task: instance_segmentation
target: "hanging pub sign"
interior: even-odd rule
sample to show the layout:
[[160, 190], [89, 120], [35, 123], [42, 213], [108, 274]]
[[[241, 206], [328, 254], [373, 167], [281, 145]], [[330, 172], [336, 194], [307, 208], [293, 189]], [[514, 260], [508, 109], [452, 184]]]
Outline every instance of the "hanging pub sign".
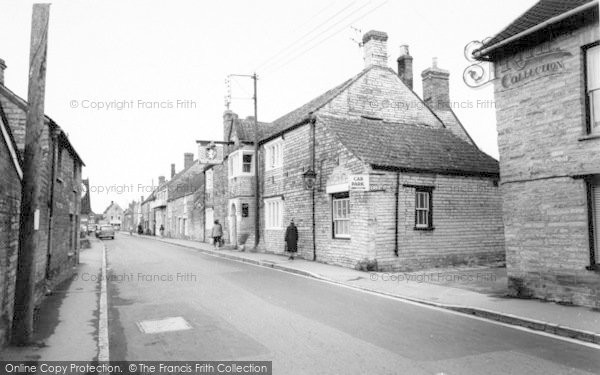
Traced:
[[215, 144], [214, 142], [204, 141], [198, 141], [198, 159], [200, 164], [219, 164], [223, 162], [224, 156], [224, 150], [222, 144]]

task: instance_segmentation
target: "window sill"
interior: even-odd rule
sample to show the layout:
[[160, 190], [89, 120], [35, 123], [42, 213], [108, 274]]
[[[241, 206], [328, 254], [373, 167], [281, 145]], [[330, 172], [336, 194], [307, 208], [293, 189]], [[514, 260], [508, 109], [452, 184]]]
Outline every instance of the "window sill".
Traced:
[[584, 135], [579, 138], [578, 137], [578, 141], [584, 141], [596, 139], [600, 139], [600, 134], [587, 134], [585, 135]]
[[347, 241], [351, 240], [351, 237], [335, 237], [335, 236], [331, 239], [338, 240], [342, 240]]
[[436, 228], [434, 227], [414, 227], [413, 229], [417, 231], [432, 231]]

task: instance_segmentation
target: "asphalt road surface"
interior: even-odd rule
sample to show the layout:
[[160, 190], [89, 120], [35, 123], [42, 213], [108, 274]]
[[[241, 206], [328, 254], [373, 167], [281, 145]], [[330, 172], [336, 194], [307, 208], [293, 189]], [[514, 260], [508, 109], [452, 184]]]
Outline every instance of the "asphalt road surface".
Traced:
[[[273, 374], [600, 374], [600, 350], [594, 348], [448, 312], [416, 305], [274, 270], [208, 256], [193, 250], [149, 239], [117, 235], [116, 240], [107, 240], [110, 360], [273, 360]], [[152, 323], [175, 317], [183, 326], [171, 319], [166, 326]], [[164, 330], [155, 334], [153, 329]]]

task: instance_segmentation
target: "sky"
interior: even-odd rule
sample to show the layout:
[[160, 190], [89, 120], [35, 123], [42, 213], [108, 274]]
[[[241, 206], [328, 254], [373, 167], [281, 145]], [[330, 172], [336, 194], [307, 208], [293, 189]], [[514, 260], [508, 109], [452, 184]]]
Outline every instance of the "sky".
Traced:
[[[422, 95], [420, 72], [430, 66], [433, 57], [437, 57], [439, 67], [450, 71], [450, 95], [457, 115], [478, 146], [485, 152], [497, 158], [498, 154], [493, 88], [489, 85], [474, 89], [463, 83], [463, 72], [471, 63], [465, 58], [464, 49], [470, 42], [492, 36], [534, 4], [536, 0], [412, 0], [337, 1], [317, 0], [289, 1], [228, 1], [210, 2], [175, 0], [116, 1], [52, 1], [49, 25], [45, 111], [66, 133], [85, 164], [82, 177], [90, 179], [92, 210], [100, 214], [113, 200], [125, 208], [129, 201], [148, 196], [159, 175], [170, 176], [170, 164], [175, 163], [177, 172], [183, 168], [183, 154], [191, 151], [197, 156], [196, 140], [223, 140], [222, 119], [227, 91], [226, 79], [229, 74], [258, 74], [258, 121], [272, 121], [355, 75], [364, 68], [363, 52], [357, 42], [371, 29], [388, 32], [389, 66], [395, 70], [400, 45], [407, 44], [413, 57], [414, 91]], [[32, 1], [0, 0], [0, 57], [6, 61], [5, 86], [26, 99]], [[252, 115], [252, 81], [248, 77], [231, 78], [231, 109], [241, 117]]]

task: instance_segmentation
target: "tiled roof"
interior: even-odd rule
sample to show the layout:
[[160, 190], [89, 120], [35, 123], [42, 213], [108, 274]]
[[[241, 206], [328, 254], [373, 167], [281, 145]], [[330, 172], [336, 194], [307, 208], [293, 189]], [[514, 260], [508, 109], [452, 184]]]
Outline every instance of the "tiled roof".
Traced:
[[491, 47], [505, 40], [553, 18], [594, 0], [541, 0], [510, 24], [503, 30], [483, 45], [480, 50]]
[[[198, 162], [196, 159], [192, 165], [178, 173], [169, 181], [167, 183], [167, 187], [168, 191], [167, 200], [171, 201], [193, 193], [199, 188], [202, 182], [201, 176], [204, 169], [198, 166]], [[198, 168], [195, 173], [190, 170], [193, 168]]]
[[333, 131], [344, 146], [362, 161], [376, 167], [396, 169], [410, 171], [424, 171], [447, 174], [482, 175], [497, 176], [499, 172], [499, 165], [497, 160], [479, 150], [478, 148], [455, 135], [448, 128], [440, 128], [411, 124], [394, 123], [357, 117], [349, 118], [336, 117], [327, 115], [318, 115], [317, 120]]
[[[254, 121], [253, 116], [245, 119], [236, 119], [234, 122], [235, 130], [240, 141], [254, 142]], [[271, 125], [270, 123], [260, 122], [259, 120], [258, 125], [258, 135], [260, 140], [268, 131]]]
[[266, 134], [261, 138], [266, 139], [280, 133], [299, 123], [309, 115], [328, 103], [347, 88], [349, 86], [371, 69], [371, 67], [362, 71], [357, 75], [332, 89], [317, 97], [307, 103], [272, 122]]

